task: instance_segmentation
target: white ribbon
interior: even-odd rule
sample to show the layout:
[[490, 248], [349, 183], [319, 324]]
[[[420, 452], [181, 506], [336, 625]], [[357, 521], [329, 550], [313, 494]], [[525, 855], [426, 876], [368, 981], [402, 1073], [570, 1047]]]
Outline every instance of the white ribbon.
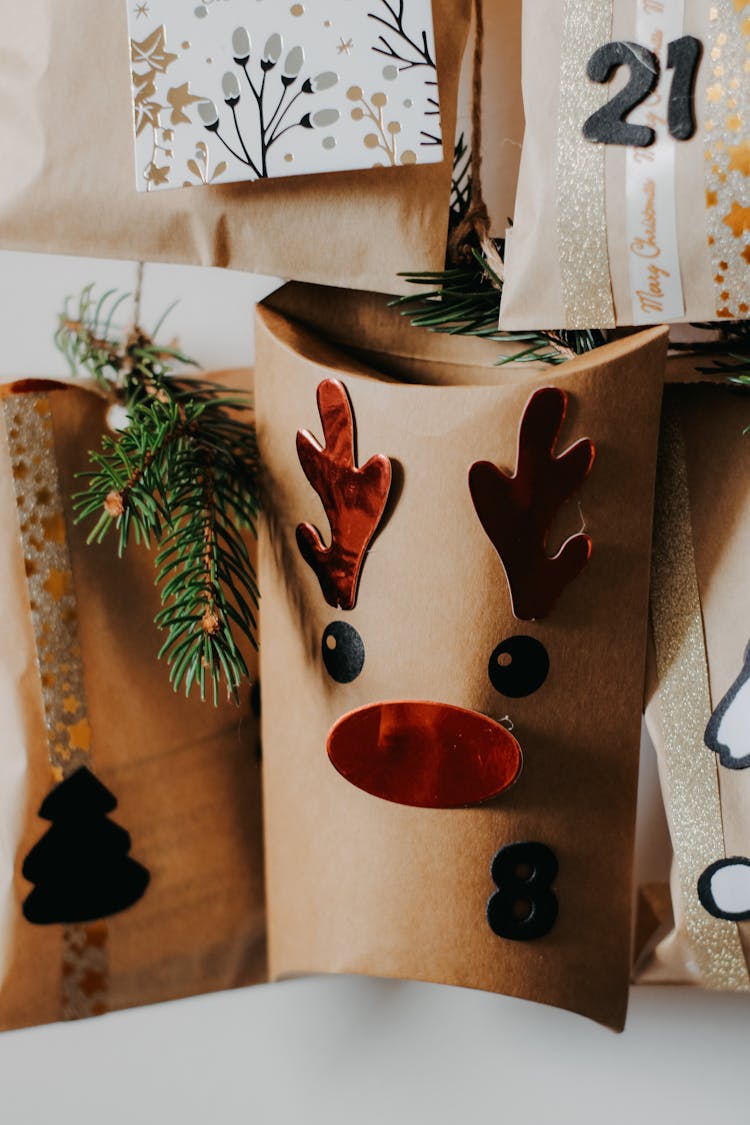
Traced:
[[654, 144], [646, 148], [628, 147], [626, 184], [630, 283], [634, 322], [638, 324], [657, 324], [684, 318], [685, 306], [681, 277], [676, 211], [676, 140], [669, 134], [667, 116], [671, 74], [666, 68], [668, 44], [684, 35], [685, 0], [637, 0], [636, 41], [653, 52], [661, 63], [661, 77], [656, 89], [629, 118], [632, 123], [648, 125], [657, 132]]

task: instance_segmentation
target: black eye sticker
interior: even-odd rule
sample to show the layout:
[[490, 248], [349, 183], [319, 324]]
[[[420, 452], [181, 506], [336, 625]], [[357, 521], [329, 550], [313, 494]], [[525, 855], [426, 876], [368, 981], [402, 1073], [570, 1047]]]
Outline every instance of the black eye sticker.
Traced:
[[494, 651], [489, 663], [489, 678], [494, 688], [501, 694], [509, 698], [517, 699], [532, 695], [542, 687], [548, 676], [550, 668], [549, 656], [544, 646], [537, 639], [527, 636], [516, 636], [501, 643]]
[[322, 640], [322, 651], [324, 664], [329, 674], [334, 681], [341, 684], [348, 684], [354, 682], [362, 672], [365, 661], [365, 648], [363, 640], [355, 628], [344, 622], [334, 622], [325, 630]]

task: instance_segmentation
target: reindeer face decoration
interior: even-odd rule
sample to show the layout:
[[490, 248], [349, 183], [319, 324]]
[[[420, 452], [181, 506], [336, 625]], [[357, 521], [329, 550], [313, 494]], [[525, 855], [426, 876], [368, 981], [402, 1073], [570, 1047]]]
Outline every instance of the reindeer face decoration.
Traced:
[[[337, 293], [291, 287], [297, 315], [265, 307], [259, 311], [256, 378], [258, 438], [265, 480], [264, 516], [260, 530], [264, 775], [270, 969], [273, 977], [309, 972], [366, 973], [489, 989], [569, 1007], [621, 1027], [630, 973], [632, 845], [637, 784], [654, 476], [665, 340], [657, 332], [625, 341], [552, 371], [505, 370], [495, 384], [462, 362], [424, 359], [408, 368], [416, 382], [396, 382], [332, 344], [326, 330]], [[357, 295], [357, 341], [369, 355], [385, 350]], [[579, 489], [593, 550], [574, 494]]]
[[[333, 726], [328, 739], [329, 759], [341, 775], [364, 792], [401, 804], [425, 808], [457, 808], [482, 803], [500, 795], [514, 783], [522, 770], [522, 750], [504, 726], [483, 714], [433, 701], [382, 701], [348, 713]], [[566, 412], [567, 395], [553, 386], [534, 393], [521, 423], [517, 473], [510, 478], [488, 461], [472, 466], [468, 483], [478, 516], [505, 567], [516, 617], [528, 621], [547, 616], [565, 587], [583, 570], [591, 554], [591, 539], [582, 533], [569, 538], [552, 559], [546, 550], [553, 517], [588, 476], [595, 457], [592, 442], [583, 439], [558, 458], [554, 453]], [[318, 387], [317, 398], [325, 442], [323, 447], [307, 430], [297, 433], [297, 452], [306, 477], [320, 497], [330, 526], [331, 544], [326, 548], [318, 531], [308, 523], [297, 527], [297, 541], [301, 554], [317, 575], [325, 600], [336, 609], [353, 611], [366, 554], [384, 517], [393, 478], [391, 462], [383, 454], [373, 456], [361, 469], [356, 466], [354, 417], [345, 387], [337, 380], [326, 380]], [[543, 645], [532, 637], [518, 636], [499, 644], [489, 660], [489, 677], [499, 692], [511, 698], [527, 697], [542, 686], [549, 671], [549, 658]], [[352, 625], [338, 621], [327, 627], [322, 638], [323, 661], [332, 679], [341, 684], [354, 682], [366, 661], [364, 640]]]

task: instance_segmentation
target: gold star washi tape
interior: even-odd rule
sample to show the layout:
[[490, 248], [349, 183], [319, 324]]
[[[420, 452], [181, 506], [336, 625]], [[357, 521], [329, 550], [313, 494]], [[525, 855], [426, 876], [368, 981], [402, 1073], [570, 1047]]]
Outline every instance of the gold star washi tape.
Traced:
[[50, 405], [47, 396], [19, 394], [6, 399], [3, 403], [18, 512], [19, 525], [36, 646], [49, 744], [49, 756], [54, 775], [59, 781], [90, 761], [91, 739], [77, 625], [77, 609], [55, 452]]
[[750, 4], [742, 0], [716, 0], [710, 11], [711, 34], [707, 53], [712, 72], [707, 91], [706, 118], [704, 122], [706, 177], [706, 214], [716, 296], [716, 316], [720, 319], [747, 319], [750, 314]]

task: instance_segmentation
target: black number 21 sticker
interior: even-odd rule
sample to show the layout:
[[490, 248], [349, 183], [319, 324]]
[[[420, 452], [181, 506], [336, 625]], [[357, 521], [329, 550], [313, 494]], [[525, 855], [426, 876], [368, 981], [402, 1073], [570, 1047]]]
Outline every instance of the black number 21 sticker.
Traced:
[[[655, 91], [662, 75], [658, 57], [645, 47], [633, 42], [615, 41], [603, 45], [592, 55], [587, 68], [588, 78], [599, 84], [609, 83], [620, 66], [628, 66], [631, 78], [626, 86], [605, 105], [589, 117], [583, 127], [584, 137], [594, 143], [647, 147], [654, 143], [657, 134], [651, 126], [628, 123], [626, 117]], [[668, 43], [667, 67], [673, 71], [668, 107], [668, 126], [670, 134], [677, 140], [689, 140], [696, 131], [694, 104], [695, 83], [702, 52], [701, 42], [690, 35]]]

